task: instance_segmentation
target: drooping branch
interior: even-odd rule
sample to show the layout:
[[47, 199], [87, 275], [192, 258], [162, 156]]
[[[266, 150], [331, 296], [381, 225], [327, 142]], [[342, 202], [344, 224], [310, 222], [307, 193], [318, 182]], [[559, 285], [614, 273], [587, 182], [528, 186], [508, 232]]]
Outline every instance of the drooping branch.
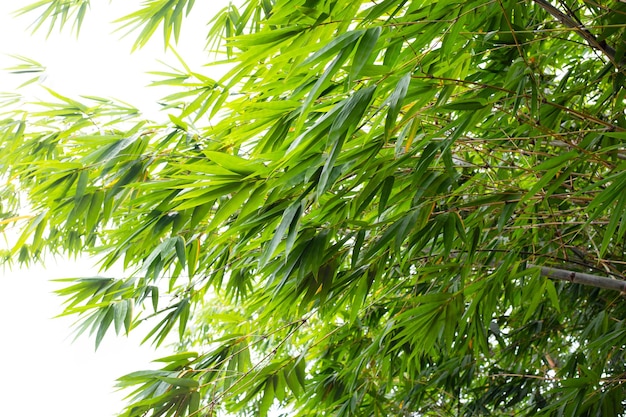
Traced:
[[602, 41], [598, 41], [596, 37], [586, 28], [573, 18], [560, 10], [545, 0], [534, 0], [534, 2], [540, 6], [564, 25], [573, 29], [582, 37], [584, 38], [591, 47], [598, 50], [608, 57], [611, 62], [617, 67], [621, 64], [616, 61], [615, 56], [616, 53], [614, 48]]
[[[561, 269], [549, 267], [540, 267], [540, 273], [541, 275], [552, 279], [565, 281], [606, 289], [618, 291], [626, 294], [626, 281], [607, 277]], [[537, 265], [528, 264], [529, 267], [534, 267]]]

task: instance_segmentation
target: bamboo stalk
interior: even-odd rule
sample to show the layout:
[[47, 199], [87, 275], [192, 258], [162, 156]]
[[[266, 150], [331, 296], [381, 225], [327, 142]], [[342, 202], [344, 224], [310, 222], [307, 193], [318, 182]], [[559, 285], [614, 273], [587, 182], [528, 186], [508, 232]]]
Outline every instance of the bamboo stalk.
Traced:
[[[626, 294], [626, 281], [607, 277], [561, 269], [549, 267], [540, 267], [540, 271], [541, 275], [552, 279], [559, 280], [606, 289], [618, 291]], [[534, 267], [537, 265], [528, 264], [529, 267]]]

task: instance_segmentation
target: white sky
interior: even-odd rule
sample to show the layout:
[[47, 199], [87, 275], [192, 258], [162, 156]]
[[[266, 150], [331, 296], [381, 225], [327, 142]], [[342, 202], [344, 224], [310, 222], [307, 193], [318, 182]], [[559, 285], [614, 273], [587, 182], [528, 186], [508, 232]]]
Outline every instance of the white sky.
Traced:
[[[139, 348], [140, 336], [115, 337], [113, 332], [108, 333], [97, 352], [94, 352], [94, 340], [83, 335], [73, 344], [70, 326], [72, 318], [51, 319], [61, 311], [61, 300], [50, 293], [59, 285], [47, 281], [55, 278], [93, 276], [88, 260], [78, 261], [59, 260], [47, 263], [46, 267], [35, 267], [28, 269], [0, 270], [0, 357], [3, 376], [0, 386], [2, 415], [15, 416], [111, 417], [123, 409], [122, 393], [114, 392], [113, 385], [117, 377], [136, 370], [154, 368], [148, 361], [168, 354], [163, 351], [157, 353], [148, 345]], [[172, 54], [165, 55], [160, 33], [155, 34], [155, 42], [131, 55], [132, 36], [120, 41], [121, 32], [112, 34], [114, 27], [109, 22], [140, 5], [141, 1], [94, 1], [85, 21], [78, 41], [68, 28], [62, 33], [55, 31], [46, 39], [44, 30], [32, 36], [27, 28], [36, 15], [12, 18], [11, 11], [36, 0], [0, 1], [0, 69], [16, 64], [4, 54], [22, 55], [35, 60], [47, 67], [45, 85], [66, 96], [95, 95], [120, 99], [134, 105], [152, 117], [158, 107], [153, 103], [166, 93], [160, 88], [145, 88], [152, 78], [144, 72], [165, 69], [157, 60], [162, 60], [180, 68]], [[207, 54], [202, 51], [205, 38], [205, 23], [226, 4], [226, 0], [197, 1], [192, 17], [184, 24], [178, 51], [193, 69], [201, 69], [200, 65], [207, 61]], [[27, 79], [0, 71], [0, 92], [8, 92]], [[39, 89], [30, 87], [27, 92], [46, 99], [46, 94]]]
[[[21, 55], [35, 60], [47, 67], [44, 84], [66, 96], [91, 95], [116, 98], [130, 103], [151, 115], [159, 108], [154, 102], [164, 95], [164, 89], [159, 87], [145, 88], [154, 77], [146, 75], [147, 71], [168, 70], [158, 59], [178, 68], [182, 67], [171, 53], [164, 54], [162, 31], [157, 30], [152, 41], [145, 47], [130, 54], [134, 39], [132, 34], [120, 40], [126, 30], [112, 33], [117, 27], [112, 21], [137, 8], [141, 1], [112, 1], [100, 0], [92, 2], [92, 7], [86, 16], [78, 40], [71, 30], [71, 24], [61, 33], [56, 29], [46, 38], [48, 27], [44, 25], [35, 35], [28, 28], [37, 14], [14, 17], [10, 13], [21, 5], [28, 5], [32, 0], [0, 2], [0, 31], [3, 41], [0, 45], [0, 69], [15, 65], [16, 61], [7, 55]], [[198, 69], [210, 59], [204, 51], [206, 22], [226, 4], [226, 0], [196, 1], [192, 14], [183, 25], [180, 42], [176, 49], [193, 69]], [[0, 93], [17, 86], [27, 79], [13, 75], [1, 74], [0, 79]], [[39, 98], [45, 98], [46, 94], [42, 90]]]

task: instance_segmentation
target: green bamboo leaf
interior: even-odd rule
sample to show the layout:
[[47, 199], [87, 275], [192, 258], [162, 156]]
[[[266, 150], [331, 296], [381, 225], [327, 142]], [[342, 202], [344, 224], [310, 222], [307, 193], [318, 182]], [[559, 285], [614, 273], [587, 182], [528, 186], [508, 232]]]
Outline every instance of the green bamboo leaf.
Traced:
[[351, 83], [358, 78], [363, 68], [368, 62], [375, 48], [381, 33], [381, 27], [377, 26], [377, 27], [367, 29], [363, 34], [359, 41], [354, 57], [349, 76]]
[[287, 385], [295, 397], [301, 396], [302, 388], [299, 383], [296, 375], [294, 371], [287, 369], [283, 369], [283, 374]]
[[282, 42], [283, 41], [293, 39], [294, 35], [302, 31], [302, 28], [298, 27], [287, 27], [283, 28], [276, 28], [272, 30], [269, 30], [236, 37], [229, 41], [231, 46], [241, 48], [260, 47], [264, 45], [269, 45]]
[[195, 391], [193, 391], [190, 395], [188, 414], [191, 416], [197, 415], [200, 405], [200, 396], [199, 392]]
[[238, 217], [242, 219], [255, 212], [262, 208], [264, 202], [267, 195], [267, 189], [268, 191], [267, 183], [263, 183], [253, 190], [252, 190], [246, 202], [242, 206]]
[[[622, 192], [618, 194], [610, 219], [603, 237], [600, 252], [603, 257], [611, 242], [621, 241], [626, 230], [626, 226], [624, 225], [626, 217], [626, 193]], [[619, 225], [619, 231], [617, 230]]]
[[545, 286], [542, 286], [541, 291], [536, 291], [528, 295], [530, 296], [529, 303], [526, 307], [524, 317], [524, 321], [528, 320], [535, 314], [540, 303], [543, 301]]
[[172, 362], [176, 362], [195, 359], [200, 355], [196, 352], [181, 352], [173, 355], [171, 355], [153, 360], [153, 362], [163, 362], [167, 363]]
[[[0, 178], [0, 226], [12, 248], [0, 254], [5, 263], [47, 261], [49, 256], [95, 255], [103, 273], [123, 274], [124, 279], [84, 278], [60, 281], [63, 314], [77, 317], [76, 333], [89, 332], [99, 345], [110, 327], [118, 332], [146, 325], [147, 340], [160, 347], [171, 337], [181, 338], [173, 350], [200, 345], [202, 355], [186, 352], [161, 359], [162, 370], [136, 373], [121, 380], [119, 386], [132, 387], [124, 417], [172, 417], [203, 414], [272, 414], [273, 408], [311, 415], [475, 414], [485, 410], [507, 415], [624, 415], [620, 346], [626, 346], [625, 307], [613, 289], [622, 291], [624, 239], [626, 235], [626, 163], [623, 73], [623, 2], [607, 2], [603, 9], [587, 1], [566, 8], [564, 2], [473, 2], [256, 0], [227, 5], [209, 24], [207, 51], [197, 71], [172, 49], [180, 67], [156, 71], [154, 85], [175, 87], [158, 102], [165, 120], [147, 121], [131, 105], [110, 99], [46, 91], [44, 100], [0, 94]], [[160, 30], [167, 45], [182, 35], [193, 0], [147, 0], [117, 23], [135, 33], [139, 47]], [[39, 15], [33, 26], [86, 22], [87, 0], [36, 0], [27, 9]], [[22, 58], [10, 71], [26, 79], [42, 74], [40, 63]], [[225, 70], [219, 81], [207, 76]]]
[[129, 300], [125, 300], [127, 305], [126, 311], [126, 315], [124, 319], [124, 323], [125, 331], [127, 335], [130, 331], [132, 323], [134, 307], [134, 303], [132, 299], [127, 299]]
[[364, 31], [360, 30], [350, 31], [342, 34], [331, 41], [312, 55], [302, 62], [301, 66], [310, 66], [325, 59], [332, 56], [336, 56], [341, 51], [351, 51], [355, 46], [360, 37], [364, 35]]
[[83, 197], [85, 193], [89, 179], [89, 174], [87, 170], [82, 170], [78, 176], [78, 180], [76, 186], [76, 192], [75, 197], [74, 197], [76, 201], [80, 201]]
[[37, 228], [41, 223], [45, 222], [46, 217], [45, 213], [41, 213], [29, 220], [27, 227], [25, 227], [22, 233], [11, 250], [12, 255], [16, 254], [23, 246], [26, 242], [26, 241]]
[[116, 334], [119, 334], [126, 318], [127, 314], [128, 305], [127, 300], [122, 300], [113, 304], [114, 316], [114, 326]]
[[153, 286], [148, 287], [149, 291], [150, 291], [153, 310], [156, 313], [158, 309], [159, 295], [159, 291], [158, 287], [154, 286]]
[[362, 229], [358, 231], [353, 248], [351, 262], [352, 268], [356, 268], [355, 267], [358, 263], [360, 253], [364, 242], [365, 236], [366, 231]]
[[562, 168], [559, 165], [554, 168], [549, 169], [540, 179], [538, 179], [535, 183], [530, 189], [522, 198], [520, 201], [520, 204], [523, 203], [532, 198], [544, 187], [551, 181], [552, 181]]
[[186, 243], [183, 237], [179, 236], [177, 236], [175, 242], [175, 248], [176, 254], [181, 266], [185, 268], [186, 262]]
[[190, 305], [188, 299], [182, 300], [177, 309], [179, 318], [179, 337], [181, 341], [185, 334], [185, 332], [189, 318], [190, 312]]
[[101, 318], [99, 322], [97, 327], [97, 331], [95, 339], [95, 346], [97, 350], [105, 334], [108, 329], [114, 318], [114, 310], [113, 305], [109, 305], [105, 310], [101, 312]]
[[286, 382], [282, 372], [280, 372], [275, 374], [273, 378], [275, 398], [281, 403], [285, 400], [285, 394]]
[[[377, 19], [382, 16], [394, 16], [398, 10], [399, 10], [403, 7], [407, 0], [403, 0], [399, 1], [395, 0], [385, 0], [378, 3], [369, 9], [369, 13], [366, 15], [365, 20], [373, 20]], [[393, 9], [393, 11], [389, 11]]]
[[[404, 235], [407, 231], [405, 223], [405, 220], [414, 214], [413, 211], [410, 215], [394, 223], [390, 226], [386, 228], [384, 232], [368, 249], [368, 250], [364, 256], [364, 259], [369, 259], [389, 244], [392, 240], [396, 239], [397, 242], [403, 240]], [[400, 238], [395, 237], [398, 235]]]
[[409, 73], [400, 79], [391, 95], [389, 97], [387, 101], [389, 108], [385, 122], [385, 134], [386, 138], [389, 138], [396, 123], [396, 120], [402, 106], [403, 101], [407, 93], [409, 85], [411, 81], [411, 74]]
[[[182, 211], [193, 207], [195, 216], [192, 216], [192, 224], [194, 220], [199, 222], [203, 220], [204, 214], [208, 213], [212, 207], [212, 203], [217, 199], [226, 195], [237, 192], [242, 187], [240, 182], [230, 182], [221, 186], [215, 187], [207, 191], [199, 190], [199, 194], [197, 196], [189, 192], [180, 195], [173, 199], [174, 202], [179, 202], [181, 203], [175, 206], [175, 210]], [[203, 208], [196, 213], [195, 208], [203, 205]]]
[[517, 202], [505, 202], [504, 206], [503, 206], [501, 214], [499, 217], [497, 226], [499, 231], [502, 232], [506, 224], [512, 217], [515, 212], [517, 206]]
[[300, 219], [302, 214], [303, 208], [303, 204], [300, 204], [297, 208], [289, 227], [285, 244], [285, 257], [288, 257], [298, 236]]
[[387, 207], [387, 203], [392, 191], [394, 184], [395, 180], [395, 176], [388, 176], [383, 182], [381, 190], [380, 203], [379, 201], [378, 211], [379, 217], [384, 212]]
[[198, 239], [193, 239], [187, 247], [188, 252], [186, 258], [187, 256], [187, 265], [188, 273], [190, 278], [194, 276], [198, 265], [200, 247]]
[[179, 129], [185, 131], [185, 132], [189, 130], [189, 126], [181, 119], [171, 114], [167, 114], [171, 122]]
[[243, 204], [248, 198], [252, 190], [252, 187], [245, 187], [235, 192], [231, 198], [222, 205], [221, 205], [212, 219], [208, 227], [208, 231], [214, 229], [222, 225], [229, 217], [242, 208]]
[[118, 382], [128, 383], [128, 385], [134, 385], [138, 381], [145, 381], [161, 376], [165, 377], [170, 374], [170, 372], [161, 370], [144, 370], [140, 371], [135, 371], [118, 378]]
[[259, 405], [258, 413], [259, 417], [266, 417], [271, 406], [274, 402], [275, 396], [273, 377], [269, 377], [265, 384], [265, 387], [261, 401]]
[[459, 208], [470, 207], [477, 207], [487, 205], [492, 205], [498, 203], [514, 203], [522, 197], [522, 194], [513, 190], [500, 193], [495, 193], [472, 199], [466, 203], [459, 204], [458, 206]]
[[533, 168], [535, 171], [550, 170], [556, 167], [562, 166], [566, 163], [573, 159], [578, 157], [579, 153], [576, 151], [570, 151], [550, 158], [541, 163]]
[[[324, 72], [317, 80], [308, 93], [300, 109], [300, 117], [295, 128], [296, 131], [300, 131], [301, 127], [309, 112], [312, 104], [318, 97], [320, 91], [328, 85], [332, 76], [337, 72], [348, 57], [348, 55], [351, 51], [346, 49], [342, 49], [330, 65], [326, 68]], [[293, 147], [296, 142], [290, 146], [290, 150]]]
[[619, 132], [603, 132], [602, 134], [607, 137], [619, 139], [626, 140], [626, 131], [621, 131]]
[[93, 231], [98, 223], [102, 210], [102, 206], [105, 196], [103, 192], [97, 189], [92, 195], [86, 217], [86, 230], [89, 232]]
[[559, 312], [561, 311], [559, 298], [556, 287], [555, 286], [553, 281], [549, 280], [545, 280], [544, 283], [544, 287], [552, 304], [555, 309]]
[[439, 108], [450, 110], [455, 110], [459, 111], [468, 110], [479, 110], [488, 106], [486, 100], [478, 99], [470, 99], [466, 100], [458, 100], [444, 105]]
[[260, 164], [254, 162], [240, 157], [221, 152], [205, 151], [205, 156], [210, 160], [229, 171], [242, 175], [251, 175], [255, 174], [258, 175], [264, 171], [264, 167]]
[[328, 136], [328, 144], [330, 147], [330, 151], [322, 170], [317, 187], [317, 193], [318, 197], [324, 193], [330, 185], [329, 180], [331, 172], [342, 148], [345, 137], [360, 121], [373, 97], [377, 86], [370, 86], [356, 92], [354, 95], [341, 104], [341, 109], [332, 124]]
[[284, 211], [281, 221], [276, 230], [271, 241], [264, 251], [263, 255], [260, 259], [260, 267], [262, 268], [269, 260], [273, 255], [280, 242], [290, 226], [296, 215], [300, 210], [300, 203], [299, 201], [291, 205]]
[[447, 257], [452, 250], [454, 241], [456, 236], [456, 224], [457, 216], [452, 213], [447, 213], [442, 221], [443, 225], [443, 233], [444, 253]]
[[364, 302], [366, 301], [369, 288], [368, 281], [366, 277], [362, 277], [359, 281], [359, 283], [352, 301], [350, 312], [350, 321], [353, 322], [357, 319]]
[[299, 357], [293, 369], [294, 370], [297, 377], [299, 383], [301, 387], [305, 388], [306, 386], [306, 363], [303, 357]]
[[456, 53], [455, 48], [459, 43], [459, 35], [463, 29], [467, 14], [463, 14], [457, 17], [449, 27], [445, 35], [442, 40], [441, 45], [441, 53], [443, 58], [449, 58], [450, 54]]
[[189, 388], [196, 388], [199, 386], [199, 382], [197, 380], [189, 378], [177, 378], [167, 377], [158, 375], [155, 377], [159, 380], [175, 386]]
[[[426, 211], [417, 209], [413, 209], [397, 222], [396, 221], [397, 227], [394, 231], [395, 234], [394, 239], [394, 249], [397, 254], [402, 254], [402, 244], [408, 235], [415, 226], [420, 218]], [[428, 220], [427, 217], [423, 221], [425, 224]], [[427, 212], [429, 216], [431, 212]]]

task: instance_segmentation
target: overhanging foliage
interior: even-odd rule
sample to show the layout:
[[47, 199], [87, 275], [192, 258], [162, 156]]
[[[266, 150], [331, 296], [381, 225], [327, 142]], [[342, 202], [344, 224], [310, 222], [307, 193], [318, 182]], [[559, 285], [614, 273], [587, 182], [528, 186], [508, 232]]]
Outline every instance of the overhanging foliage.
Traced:
[[[173, 331], [180, 340], [173, 355], [159, 360], [163, 368], [122, 376], [119, 385], [136, 387], [124, 416], [212, 415], [219, 411], [266, 416], [272, 405], [290, 415], [618, 415], [624, 412], [626, 313], [622, 294], [592, 283], [624, 280], [626, 220], [626, 133], [624, 75], [626, 3], [615, 1], [453, 1], [251, 0], [228, 7], [211, 21], [207, 47], [233, 67], [221, 80], [189, 68], [156, 73], [156, 82], [178, 89], [162, 101], [170, 122], [164, 125], [142, 120], [133, 107], [98, 98], [71, 99], [54, 92], [41, 111], [27, 111], [9, 102], [1, 127], [0, 167], [8, 183], [1, 196], [2, 227], [18, 223], [23, 233], [5, 258], [29, 262], [49, 253], [96, 255], [104, 271], [123, 264], [124, 277], [71, 279], [59, 293], [68, 299], [66, 313], [80, 315], [79, 329], [94, 332], [97, 345], [111, 328], [124, 333], [142, 325], [152, 326], [147, 339], [161, 345]], [[162, 24], [165, 41], [176, 40], [186, 12], [193, 12], [193, 0], [150, 0], [120, 22], [139, 31], [136, 47], [142, 47]], [[39, 1], [51, 28], [76, 13], [79, 25], [89, 1]], [[27, 219], [16, 189], [27, 195], [33, 216]], [[39, 67], [28, 60], [20, 70]], [[576, 279], [586, 279], [593, 287], [578, 285]]]

